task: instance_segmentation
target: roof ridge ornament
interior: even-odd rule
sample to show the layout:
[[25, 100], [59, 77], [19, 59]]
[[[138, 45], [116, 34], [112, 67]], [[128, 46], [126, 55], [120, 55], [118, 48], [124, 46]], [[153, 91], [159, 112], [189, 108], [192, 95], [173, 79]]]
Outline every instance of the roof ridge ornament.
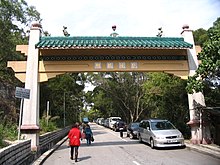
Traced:
[[41, 25], [40, 21], [33, 21], [31, 24], [31, 28], [29, 29], [42, 29], [42, 25]]
[[162, 28], [163, 27], [158, 28], [158, 34], [155, 36], [159, 37], [162, 37], [163, 33]]
[[71, 36], [70, 35], [67, 30], [67, 27], [63, 26], [63, 32], [64, 36], [69, 37], [67, 36]]
[[112, 27], [113, 31], [114, 32], [109, 35], [112, 37], [117, 37], [119, 34], [115, 32], [116, 28], [116, 25], [113, 25]]

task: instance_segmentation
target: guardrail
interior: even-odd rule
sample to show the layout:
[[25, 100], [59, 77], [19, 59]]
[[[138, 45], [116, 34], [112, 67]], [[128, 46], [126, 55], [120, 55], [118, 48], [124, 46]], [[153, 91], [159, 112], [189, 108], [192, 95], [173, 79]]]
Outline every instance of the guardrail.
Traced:
[[40, 136], [39, 139], [39, 150], [36, 152], [32, 152], [31, 149], [31, 140], [25, 140], [19, 141], [16, 143], [1, 149], [0, 150], [0, 164], [3, 165], [30, 165], [31, 163], [45, 152], [48, 150], [49, 150], [58, 142], [65, 137], [70, 129], [70, 127], [66, 127], [66, 128], [56, 131], [47, 133]]
[[53, 147], [54, 145], [66, 136], [69, 131], [71, 127], [68, 127], [64, 128], [64, 129], [53, 132], [51, 132], [41, 135], [39, 139], [40, 151], [40, 155], [42, 154]]
[[0, 164], [3, 165], [11, 165], [15, 164], [17, 165], [21, 164], [25, 164], [25, 162], [30, 162], [31, 156], [31, 140], [26, 140], [21, 142], [13, 144], [0, 150]]

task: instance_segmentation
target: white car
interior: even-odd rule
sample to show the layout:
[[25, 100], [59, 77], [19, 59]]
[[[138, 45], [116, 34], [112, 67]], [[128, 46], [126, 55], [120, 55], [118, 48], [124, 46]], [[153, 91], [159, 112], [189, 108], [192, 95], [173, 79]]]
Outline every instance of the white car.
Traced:
[[109, 120], [109, 128], [112, 129], [113, 129], [113, 127], [117, 120], [121, 120], [121, 117], [110, 117]]

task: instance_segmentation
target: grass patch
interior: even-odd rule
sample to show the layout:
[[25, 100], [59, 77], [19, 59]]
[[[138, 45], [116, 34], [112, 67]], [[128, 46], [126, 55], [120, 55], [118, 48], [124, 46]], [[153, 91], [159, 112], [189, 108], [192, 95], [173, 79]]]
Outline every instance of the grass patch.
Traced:
[[41, 130], [40, 134], [44, 134], [45, 133], [54, 131], [58, 129], [56, 122], [56, 120], [60, 119], [59, 118], [58, 116], [56, 117], [52, 117], [48, 116], [48, 120], [46, 116], [43, 116], [41, 120], [40, 118], [40, 126]]
[[7, 125], [0, 124], [0, 147], [2, 148], [6, 146], [6, 143], [5, 145], [4, 140], [15, 141], [17, 138], [18, 131], [17, 129], [17, 125], [13, 124], [5, 124]]

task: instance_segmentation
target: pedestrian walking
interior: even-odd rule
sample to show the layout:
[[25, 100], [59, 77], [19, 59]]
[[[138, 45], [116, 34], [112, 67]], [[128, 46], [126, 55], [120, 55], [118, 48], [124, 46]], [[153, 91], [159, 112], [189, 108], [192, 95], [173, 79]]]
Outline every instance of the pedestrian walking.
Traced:
[[125, 128], [125, 123], [121, 120], [119, 120], [118, 123], [118, 128], [120, 133], [120, 137], [123, 138], [123, 132]]
[[87, 143], [87, 145], [91, 145], [91, 139], [93, 136], [92, 130], [91, 129], [89, 125], [90, 124], [86, 124], [85, 128], [84, 129], [85, 136]]
[[71, 148], [70, 153], [70, 159], [73, 160], [73, 157], [75, 151], [75, 162], [79, 161], [78, 160], [78, 150], [80, 145], [81, 131], [79, 129], [79, 123], [75, 123], [72, 127], [73, 128], [69, 131], [68, 135], [70, 148]]

